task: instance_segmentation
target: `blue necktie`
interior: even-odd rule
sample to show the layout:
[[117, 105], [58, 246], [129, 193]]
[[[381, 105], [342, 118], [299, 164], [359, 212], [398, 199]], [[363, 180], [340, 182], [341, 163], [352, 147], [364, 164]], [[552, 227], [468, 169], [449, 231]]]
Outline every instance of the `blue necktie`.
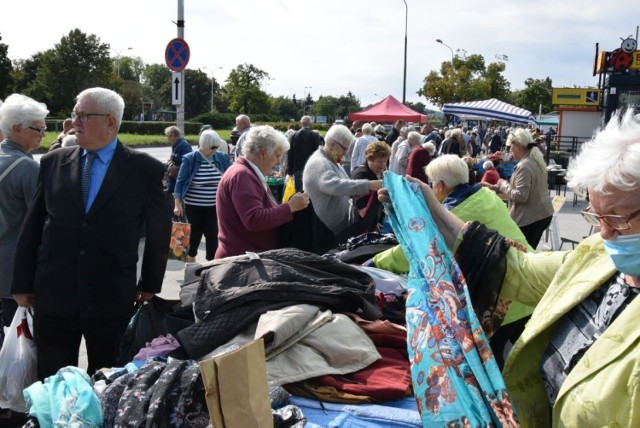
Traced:
[[90, 178], [91, 170], [91, 165], [95, 157], [95, 152], [88, 152], [86, 158], [84, 166], [82, 172], [81, 180], [83, 200], [83, 205], [86, 207], [89, 191]]

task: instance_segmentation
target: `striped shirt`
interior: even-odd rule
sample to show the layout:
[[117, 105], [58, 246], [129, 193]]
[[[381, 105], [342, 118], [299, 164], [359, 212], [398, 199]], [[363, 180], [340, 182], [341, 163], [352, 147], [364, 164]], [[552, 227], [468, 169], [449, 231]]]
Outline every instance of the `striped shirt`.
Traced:
[[216, 206], [216, 196], [219, 183], [222, 176], [219, 170], [206, 160], [201, 160], [199, 169], [193, 178], [184, 197], [184, 203], [196, 206]]

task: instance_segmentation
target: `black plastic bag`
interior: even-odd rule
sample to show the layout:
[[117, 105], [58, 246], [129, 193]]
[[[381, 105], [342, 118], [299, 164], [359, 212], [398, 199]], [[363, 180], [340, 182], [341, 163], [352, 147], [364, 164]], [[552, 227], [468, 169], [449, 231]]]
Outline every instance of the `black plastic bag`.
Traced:
[[120, 338], [116, 355], [116, 365], [121, 367], [132, 361], [133, 357], [149, 342], [161, 335], [166, 335], [168, 332], [164, 324], [165, 317], [180, 305], [180, 300], [167, 300], [155, 296], [147, 302], [140, 302], [136, 303], [133, 315], [126, 329]]

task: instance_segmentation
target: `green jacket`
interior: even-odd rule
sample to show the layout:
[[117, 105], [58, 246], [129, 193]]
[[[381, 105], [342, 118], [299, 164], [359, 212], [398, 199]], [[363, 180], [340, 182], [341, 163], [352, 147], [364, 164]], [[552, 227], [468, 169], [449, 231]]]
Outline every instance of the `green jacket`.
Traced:
[[640, 311], [640, 299], [635, 299], [593, 344], [568, 376], [561, 388], [550, 419], [548, 400], [539, 371], [540, 361], [560, 318], [610, 278], [616, 270], [604, 248], [602, 238], [597, 234], [586, 239], [572, 251], [560, 252], [524, 253], [512, 248], [507, 253], [507, 268], [501, 296], [537, 306], [523, 333], [510, 352], [503, 373], [508, 390], [514, 401], [522, 427], [545, 427], [551, 419], [554, 427], [566, 427], [640, 426], [640, 329], [637, 324]]
[[[478, 221], [490, 228], [496, 230], [502, 235], [524, 245], [529, 252], [533, 252], [520, 229], [512, 219], [504, 202], [492, 191], [483, 187], [450, 210], [463, 221]], [[376, 267], [396, 273], [405, 273], [409, 271], [409, 262], [399, 245], [374, 256], [373, 261]], [[503, 321], [502, 325], [508, 324], [532, 313], [533, 308], [514, 301], [510, 307]]]

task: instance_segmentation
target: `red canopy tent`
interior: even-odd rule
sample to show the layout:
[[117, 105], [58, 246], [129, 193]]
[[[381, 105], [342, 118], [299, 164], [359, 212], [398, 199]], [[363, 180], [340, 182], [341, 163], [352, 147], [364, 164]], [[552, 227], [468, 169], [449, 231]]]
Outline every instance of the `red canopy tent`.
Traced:
[[376, 104], [362, 111], [349, 114], [349, 120], [354, 121], [358, 120], [362, 121], [393, 122], [399, 119], [412, 122], [424, 123], [428, 122], [428, 116], [414, 111], [400, 102], [392, 96], [388, 96]]

